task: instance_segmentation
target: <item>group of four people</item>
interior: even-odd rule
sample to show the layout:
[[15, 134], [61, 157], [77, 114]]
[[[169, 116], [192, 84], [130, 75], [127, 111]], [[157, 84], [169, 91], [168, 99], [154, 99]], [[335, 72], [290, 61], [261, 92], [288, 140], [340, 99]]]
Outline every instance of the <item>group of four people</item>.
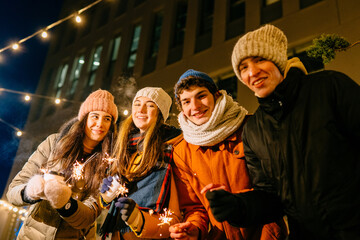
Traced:
[[[185, 239], [263, 239], [332, 239], [337, 240], [360, 239], [360, 156], [355, 149], [360, 143], [360, 86], [344, 74], [333, 71], [323, 71], [309, 75], [298, 58], [287, 60], [287, 39], [283, 32], [273, 25], [266, 25], [241, 37], [235, 45], [232, 56], [233, 69], [238, 79], [253, 91], [259, 102], [259, 108], [252, 116], [223, 90], [219, 90], [213, 80], [205, 73], [191, 69], [182, 74], [174, 88], [176, 104], [180, 112], [178, 118], [181, 130], [166, 124], [172, 102], [170, 97], [162, 88], [146, 87], [137, 92], [132, 104], [132, 115], [122, 122], [118, 134], [116, 126], [118, 115], [113, 96], [105, 90], [94, 91], [81, 105], [78, 116], [64, 125], [58, 134], [50, 135], [37, 149], [11, 183], [7, 195], [9, 201], [17, 206], [30, 205], [29, 214], [18, 235], [18, 239], [95, 239], [95, 221], [104, 207], [109, 210], [101, 229], [103, 239], [110, 236], [114, 239], [157, 239], [162, 238]], [[115, 193], [114, 182], [126, 185], [127, 192], [115, 194], [115, 199], [108, 200], [107, 196]], [[76, 179], [72, 172], [76, 163], [84, 164], [83, 175]], [[63, 180], [56, 178], [44, 178], [41, 171], [62, 173]], [[172, 211], [170, 224], [162, 222], [161, 217], [168, 210]], [[110, 156], [115, 159], [111, 166], [107, 160]]]

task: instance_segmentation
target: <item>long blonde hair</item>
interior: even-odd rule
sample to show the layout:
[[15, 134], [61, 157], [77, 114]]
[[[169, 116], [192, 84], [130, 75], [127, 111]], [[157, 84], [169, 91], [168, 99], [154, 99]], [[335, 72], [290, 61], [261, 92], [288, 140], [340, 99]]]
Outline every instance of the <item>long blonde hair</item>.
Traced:
[[[131, 164], [132, 155], [129, 151], [129, 137], [137, 128], [134, 123], [131, 115], [123, 122], [120, 128], [120, 131], [114, 146], [114, 156], [117, 160], [113, 166], [112, 173], [119, 173], [128, 180], [132, 181], [131, 180], [145, 176], [149, 172], [156, 166], [162, 167], [164, 165], [163, 148], [163, 141], [161, 137], [160, 130], [163, 123], [163, 119], [162, 114], [158, 110], [156, 122], [155, 120], [144, 133], [143, 144], [143, 150], [140, 163], [134, 171], [130, 171], [132, 163]], [[157, 164], [160, 159], [160, 165]], [[140, 154], [142, 152], [137, 152]]]

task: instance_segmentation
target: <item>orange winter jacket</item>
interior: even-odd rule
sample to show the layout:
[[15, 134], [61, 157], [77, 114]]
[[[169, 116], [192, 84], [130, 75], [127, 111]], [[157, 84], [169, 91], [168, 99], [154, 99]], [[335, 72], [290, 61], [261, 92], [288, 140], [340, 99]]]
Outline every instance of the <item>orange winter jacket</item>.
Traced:
[[[251, 228], [239, 228], [231, 226], [228, 222], [221, 223], [216, 221], [210, 210], [209, 204], [204, 194], [200, 193], [201, 189], [208, 184], [212, 183], [224, 185], [227, 191], [234, 193], [238, 193], [243, 191], [247, 191], [251, 189], [251, 185], [245, 161], [242, 140], [241, 141], [242, 126], [224, 141], [212, 147], [204, 147], [198, 146], [188, 143], [183, 139], [176, 144], [173, 152], [175, 180], [177, 187], [180, 207], [184, 214], [184, 221], [188, 221], [197, 226], [201, 231], [202, 239], [209, 239], [213, 240], [220, 239], [232, 239], [236, 240], [241, 239], [252, 240], [259, 239], [263, 240], [274, 239], [286, 239], [286, 228], [282, 221], [278, 223], [273, 223]], [[208, 229], [208, 225], [209, 219], [211, 224], [210, 229]]]

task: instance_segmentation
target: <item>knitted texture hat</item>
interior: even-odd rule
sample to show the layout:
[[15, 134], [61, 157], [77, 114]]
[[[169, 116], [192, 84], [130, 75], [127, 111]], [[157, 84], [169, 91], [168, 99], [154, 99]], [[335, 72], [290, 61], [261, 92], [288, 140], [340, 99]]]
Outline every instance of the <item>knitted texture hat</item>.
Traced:
[[78, 120], [81, 121], [86, 114], [92, 111], [102, 111], [108, 113], [113, 116], [113, 117], [115, 121], [116, 122], [118, 118], [118, 111], [117, 107], [114, 102], [114, 98], [112, 94], [108, 91], [99, 89], [99, 90], [92, 92], [81, 105], [80, 108], [78, 115]]
[[254, 31], [249, 32], [240, 38], [235, 45], [232, 54], [232, 63], [233, 69], [237, 77], [241, 80], [241, 74], [240, 76], [239, 66], [244, 59], [250, 57], [254, 57], [258, 56], [271, 61], [278, 67], [281, 72], [284, 72], [286, 66], [287, 60], [287, 39], [284, 33], [278, 28], [272, 25], [268, 24]]
[[181, 75], [178, 81], [175, 86], [175, 98], [176, 96], [177, 98], [176, 93], [177, 88], [182, 81], [184, 79], [191, 76], [192, 77], [194, 77], [202, 79], [216, 86], [216, 85], [212, 78], [205, 73], [203, 72], [198, 71], [191, 69], [190, 69]]
[[164, 121], [166, 121], [169, 115], [170, 108], [172, 104], [172, 100], [170, 96], [161, 88], [151, 87], [147, 87], [140, 89], [136, 94], [133, 100], [133, 105], [135, 101], [135, 100], [140, 97], [147, 97], [151, 99], [157, 106], [160, 110], [164, 119]]

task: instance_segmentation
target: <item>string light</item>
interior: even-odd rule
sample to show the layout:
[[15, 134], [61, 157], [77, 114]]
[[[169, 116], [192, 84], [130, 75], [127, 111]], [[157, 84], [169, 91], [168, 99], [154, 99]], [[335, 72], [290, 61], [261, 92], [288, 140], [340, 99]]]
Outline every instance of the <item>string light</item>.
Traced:
[[27, 93], [27, 96], [26, 94], [24, 98], [25, 100], [26, 101], [30, 101], [31, 99], [31, 98]]
[[127, 109], [123, 111], [123, 113], [126, 117], [129, 113], [129, 112]]
[[48, 35], [47, 31], [43, 31], [41, 34], [42, 39], [43, 38], [47, 38], [48, 36]]
[[77, 23], [80, 23], [82, 19], [81, 18], [79, 15], [76, 15], [75, 20]]
[[88, 5], [74, 13], [69, 15], [68, 16], [53, 23], [49, 25], [45, 28], [46, 30], [43, 30], [43, 29], [36, 32], [29, 36], [22, 39], [16, 43], [5, 47], [0, 49], [0, 53], [6, 50], [11, 48], [14, 50], [20, 49], [19, 48], [20, 46], [19, 45], [24, 42], [36, 36], [36, 35], [40, 35], [44, 38], [47, 38], [48, 36], [47, 29], [48, 31], [49, 30], [58, 25], [70, 19], [75, 17], [76, 22], [81, 22], [81, 19], [80, 14], [99, 3], [104, 0], [98, 0]]
[[19, 44], [16, 43], [12, 45], [12, 49], [15, 50], [19, 49]]
[[[26, 101], [30, 101], [32, 98], [33, 97], [43, 98], [47, 99], [52, 100], [56, 103], [54, 104], [59, 104], [62, 102], [70, 102], [78, 104], [80, 104], [80, 102], [66, 99], [61, 99], [48, 96], [41, 95], [29, 93], [18, 91], [2, 88], [0, 88], [0, 94], [1, 96], [2, 92], [7, 92], [22, 95], [24, 96], [24, 100]], [[23, 132], [18, 128], [11, 124], [0, 118], [0, 122], [4, 123], [6, 125], [15, 130], [17, 136], [19, 137], [23, 135]]]

